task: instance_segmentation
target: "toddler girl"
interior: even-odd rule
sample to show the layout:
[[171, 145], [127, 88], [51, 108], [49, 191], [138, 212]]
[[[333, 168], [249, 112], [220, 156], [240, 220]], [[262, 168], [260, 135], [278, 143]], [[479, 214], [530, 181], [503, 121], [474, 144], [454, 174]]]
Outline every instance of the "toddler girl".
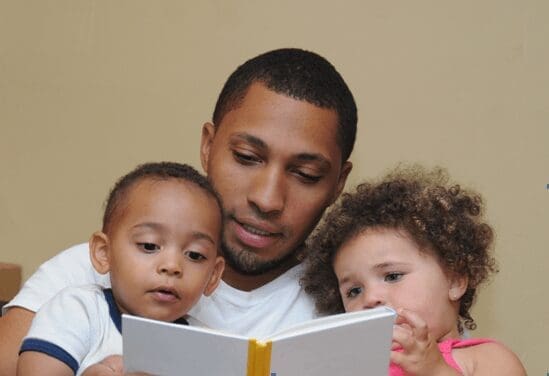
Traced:
[[319, 313], [328, 314], [361, 310], [386, 305], [396, 309], [398, 316], [393, 335], [389, 375], [524, 375], [525, 371], [517, 357], [503, 345], [490, 339], [462, 339], [464, 329], [473, 330], [476, 326], [470, 312], [478, 287], [495, 269], [494, 260], [489, 252], [493, 242], [493, 230], [482, 220], [482, 204], [480, 196], [449, 184], [447, 174], [441, 169], [429, 171], [417, 166], [396, 170], [379, 182], [360, 184], [352, 195], [347, 193], [329, 213], [311, 240], [307, 271], [302, 281], [306, 291], [314, 297]]

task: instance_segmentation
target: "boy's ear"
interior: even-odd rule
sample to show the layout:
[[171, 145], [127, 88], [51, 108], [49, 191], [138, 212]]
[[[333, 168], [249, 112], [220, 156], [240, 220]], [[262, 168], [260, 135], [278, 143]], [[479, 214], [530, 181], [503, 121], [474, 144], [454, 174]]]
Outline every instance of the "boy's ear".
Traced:
[[205, 296], [209, 296], [212, 294], [219, 284], [225, 267], [225, 259], [221, 256], [217, 256], [215, 262], [214, 268], [212, 272], [209, 280], [203, 293]]
[[201, 164], [203, 169], [206, 174], [208, 173], [208, 163], [210, 155], [211, 145], [213, 141], [216, 131], [215, 126], [211, 123], [205, 123], [202, 128], [201, 143], [200, 152]]
[[467, 289], [468, 285], [468, 276], [454, 276], [450, 279], [449, 294], [449, 299], [452, 301], [458, 301], [463, 295]]
[[89, 242], [90, 256], [92, 264], [96, 271], [101, 274], [105, 274], [110, 271], [109, 252], [109, 240], [107, 235], [100, 231], [96, 231], [91, 237]]

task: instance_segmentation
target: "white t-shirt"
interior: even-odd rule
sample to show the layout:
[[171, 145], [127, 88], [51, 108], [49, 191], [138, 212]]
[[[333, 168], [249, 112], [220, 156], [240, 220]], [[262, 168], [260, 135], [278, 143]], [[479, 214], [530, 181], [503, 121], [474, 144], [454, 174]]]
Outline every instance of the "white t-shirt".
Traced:
[[[305, 293], [299, 284], [299, 280], [303, 267], [298, 265], [269, 283], [255, 290], [248, 292], [235, 289], [223, 282], [210, 297], [203, 297], [189, 313], [191, 317], [205, 326], [231, 333], [260, 338], [299, 323], [316, 317], [313, 300]], [[44, 263], [26, 282], [15, 298], [3, 308], [4, 310], [10, 307], [17, 306], [36, 312], [45, 302], [62, 289], [68, 286], [77, 286], [93, 284], [99, 284], [105, 287], [110, 287], [108, 275], [99, 275], [90, 263], [88, 244], [80, 244], [61, 253]]]

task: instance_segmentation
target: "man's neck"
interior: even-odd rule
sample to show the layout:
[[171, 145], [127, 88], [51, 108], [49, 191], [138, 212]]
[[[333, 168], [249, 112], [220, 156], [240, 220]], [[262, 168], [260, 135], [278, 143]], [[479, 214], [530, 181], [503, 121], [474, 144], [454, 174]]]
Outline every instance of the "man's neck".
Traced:
[[226, 265], [222, 278], [225, 283], [236, 289], [244, 291], [251, 291], [260, 287], [274, 280], [299, 263], [299, 261], [292, 257], [287, 260], [284, 264], [280, 265], [276, 268], [260, 275], [244, 275], [231, 268], [230, 265]]

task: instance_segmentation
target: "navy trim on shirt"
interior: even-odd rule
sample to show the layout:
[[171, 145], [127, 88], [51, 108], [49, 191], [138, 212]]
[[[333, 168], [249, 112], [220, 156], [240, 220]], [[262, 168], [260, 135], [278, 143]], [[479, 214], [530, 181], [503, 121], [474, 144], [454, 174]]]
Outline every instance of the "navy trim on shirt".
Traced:
[[33, 351], [43, 353], [57, 359], [65, 364], [70, 367], [76, 375], [79, 365], [76, 359], [66, 351], [60, 347], [52, 343], [47, 341], [34, 338], [28, 338], [23, 341], [19, 354], [26, 351]]
[[109, 310], [110, 316], [112, 320], [120, 334], [122, 334], [121, 314], [116, 304], [113, 296], [112, 289], [104, 289], [103, 292], [106, 300], [109, 307]]
[[173, 322], [174, 323], [182, 325], [189, 325], [188, 321], [183, 317], [182, 317], [178, 319]]

